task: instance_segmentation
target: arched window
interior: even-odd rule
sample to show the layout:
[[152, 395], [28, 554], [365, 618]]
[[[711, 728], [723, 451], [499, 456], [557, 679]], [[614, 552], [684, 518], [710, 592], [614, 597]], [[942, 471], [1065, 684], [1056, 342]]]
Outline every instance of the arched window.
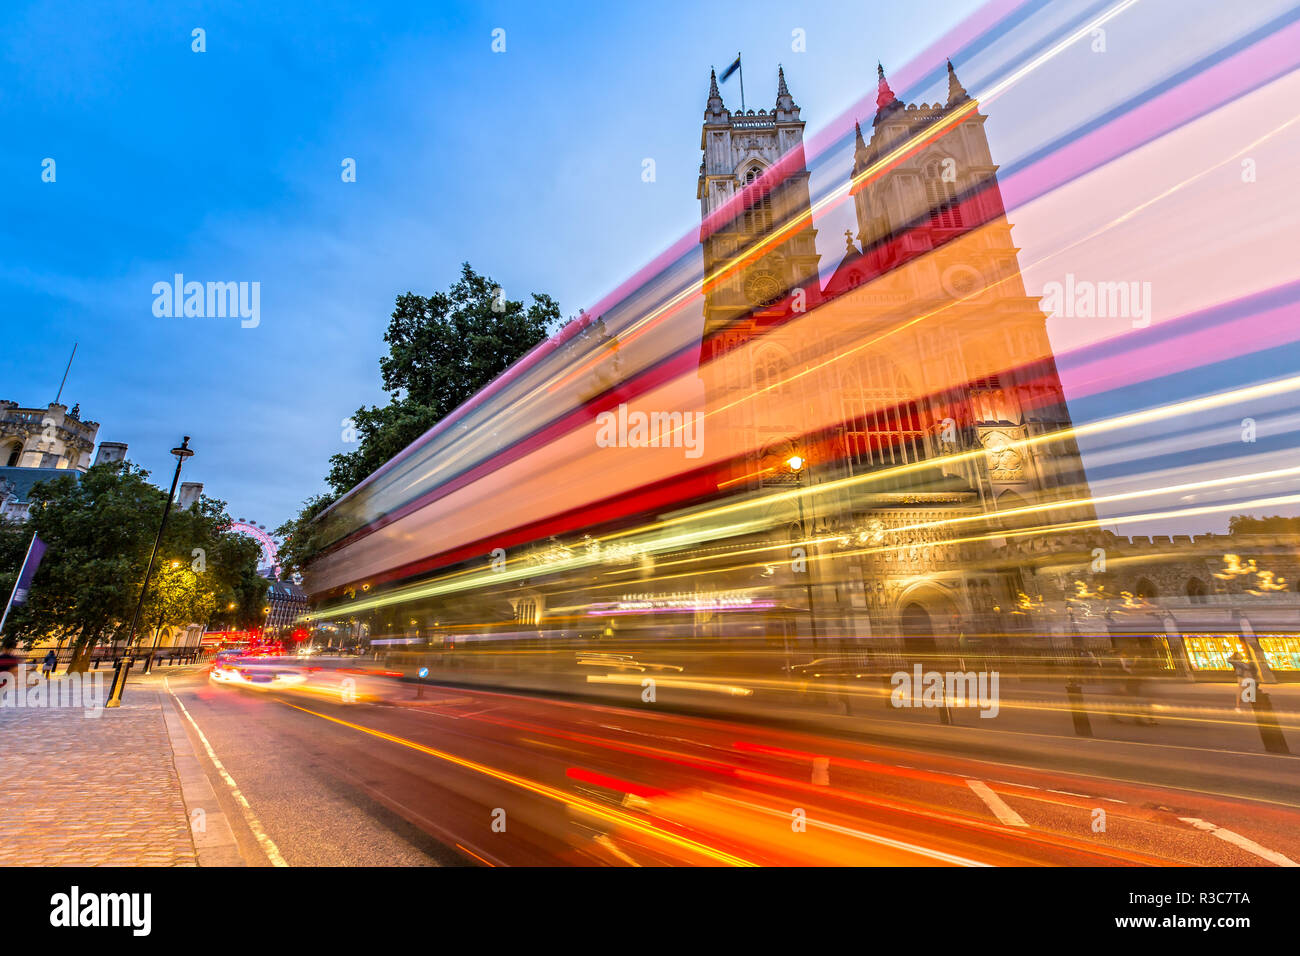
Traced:
[[7, 467], [17, 467], [22, 453], [22, 447], [20, 443], [14, 442], [6, 451], [5, 458]]
[[[945, 163], [934, 159], [924, 167], [924, 179], [931, 226], [937, 228], [956, 229], [963, 225], [954, 182], [944, 177]], [[949, 160], [948, 169], [955, 168]]]
[[[773, 217], [771, 193], [770, 189], [759, 196], [748, 198], [748, 207], [745, 216], [745, 229], [752, 236], [760, 236], [771, 229]], [[752, 165], [745, 174], [745, 188], [750, 189], [762, 175], [763, 169], [758, 165]]]
[[844, 405], [845, 435], [849, 460], [856, 473], [910, 463], [927, 457], [924, 436], [925, 423], [913, 388], [892, 362], [880, 356], [870, 356], [847, 370], [841, 394]]
[[1186, 593], [1191, 602], [1196, 604], [1205, 603], [1207, 594], [1207, 589], [1205, 584], [1198, 578], [1192, 578], [1187, 581], [1186, 588]]
[[790, 386], [788, 373], [789, 361], [782, 353], [772, 348], [766, 348], [757, 355], [754, 362], [755, 385], [757, 390], [771, 389], [773, 393], [783, 393], [788, 391]]
[[1154, 584], [1147, 578], [1142, 578], [1137, 583], [1135, 589], [1136, 596], [1145, 600], [1152, 599], [1158, 597], [1158, 591]]

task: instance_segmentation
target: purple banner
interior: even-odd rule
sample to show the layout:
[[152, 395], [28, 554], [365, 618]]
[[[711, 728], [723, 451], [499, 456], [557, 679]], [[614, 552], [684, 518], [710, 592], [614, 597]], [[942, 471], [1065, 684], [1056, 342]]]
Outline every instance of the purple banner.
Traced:
[[24, 603], [27, 599], [33, 578], [46, 550], [46, 545], [38, 537], [34, 536], [18, 579], [11, 603], [15, 605]]

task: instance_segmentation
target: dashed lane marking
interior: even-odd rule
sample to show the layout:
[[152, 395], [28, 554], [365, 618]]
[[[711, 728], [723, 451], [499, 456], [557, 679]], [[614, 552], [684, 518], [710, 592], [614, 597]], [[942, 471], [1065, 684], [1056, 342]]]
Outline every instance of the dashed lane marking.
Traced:
[[162, 682], [183, 715], [194, 729], [208, 756], [216, 770], [232, 792], [251, 831], [273, 866], [284, 867], [289, 866], [275, 844], [266, 833], [247, 800], [216, 754], [208, 740], [180, 699], [170, 687], [165, 676]]
[[1296, 867], [1300, 865], [1282, 854], [1264, 847], [1244, 836], [1198, 818], [1180, 816], [1180, 820], [1191, 825], [1197, 829], [1210, 833], [1216, 837], [1270, 862], [1283, 867]]
[[979, 780], [967, 779], [966, 783], [975, 794], [980, 797], [1001, 823], [1009, 826], [1024, 827], [1029, 826], [1022, 818], [985, 783]]

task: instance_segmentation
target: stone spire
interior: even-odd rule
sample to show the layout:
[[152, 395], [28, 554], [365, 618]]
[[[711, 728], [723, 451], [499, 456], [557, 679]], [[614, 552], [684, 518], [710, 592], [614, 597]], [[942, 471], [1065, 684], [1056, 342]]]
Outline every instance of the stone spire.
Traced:
[[878, 62], [878, 82], [877, 111], [873, 125], [878, 125], [885, 115], [903, 108], [903, 104], [898, 100], [888, 83], [882, 65]]
[[780, 112], [791, 113], [798, 111], [788, 88], [784, 74], [783, 67], [779, 65], [778, 70], [778, 89], [775, 109]]
[[948, 82], [948, 93], [946, 107], [951, 108], [970, 99], [966, 90], [957, 79], [953, 65], [950, 58], [947, 62]]
[[706, 121], [711, 115], [716, 122], [726, 117], [727, 111], [719, 89], [715, 70], [711, 69], [709, 97], [706, 106]]

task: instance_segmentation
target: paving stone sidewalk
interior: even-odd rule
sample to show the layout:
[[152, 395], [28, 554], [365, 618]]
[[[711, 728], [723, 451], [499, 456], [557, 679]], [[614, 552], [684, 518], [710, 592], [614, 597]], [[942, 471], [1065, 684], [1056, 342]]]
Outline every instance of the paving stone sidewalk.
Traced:
[[88, 717], [81, 707], [0, 708], [0, 866], [192, 866], [198, 863], [164, 715], [164, 691], [138, 682], [129, 687], [120, 708], [101, 710], [97, 717]]

